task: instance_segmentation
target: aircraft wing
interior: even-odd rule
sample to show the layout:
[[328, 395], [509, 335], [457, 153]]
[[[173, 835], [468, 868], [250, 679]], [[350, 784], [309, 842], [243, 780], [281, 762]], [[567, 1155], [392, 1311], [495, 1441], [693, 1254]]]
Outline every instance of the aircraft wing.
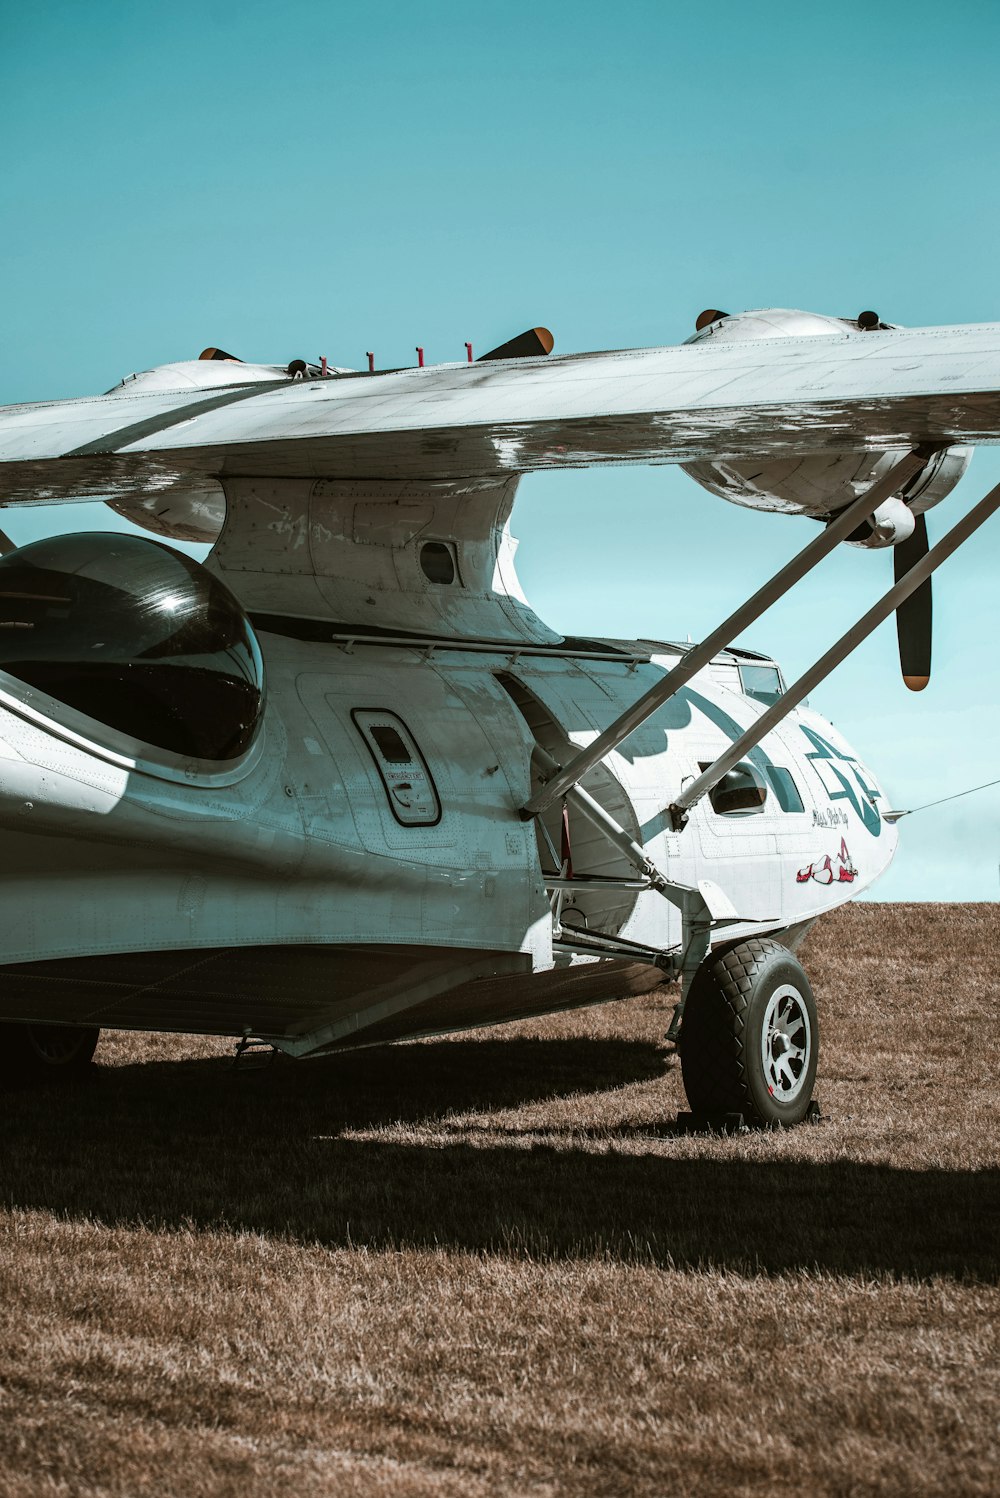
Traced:
[[177, 388], [145, 387], [142, 376], [103, 397], [8, 407], [0, 412], [0, 504], [154, 492], [184, 481], [243, 476], [350, 478], [489, 478], [549, 468], [786, 456], [907, 446], [923, 440], [985, 444], [1000, 441], [1000, 323], [726, 342], [724, 334], [703, 342], [669, 347], [449, 365], [311, 379], [276, 378], [254, 366], [214, 365], [212, 377], [234, 383], [199, 388], [178, 379]]

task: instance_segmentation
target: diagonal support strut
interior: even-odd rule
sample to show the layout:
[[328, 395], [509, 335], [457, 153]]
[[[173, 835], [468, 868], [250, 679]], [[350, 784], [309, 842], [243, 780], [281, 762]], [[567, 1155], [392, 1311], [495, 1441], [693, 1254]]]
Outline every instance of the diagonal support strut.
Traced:
[[814, 687], [850, 654], [966, 540], [1000, 508], [1000, 487], [999, 483], [932, 548], [854, 625], [770, 707], [764, 711], [754, 724], [699, 776], [686, 787], [668, 809], [674, 831], [680, 831], [686, 825], [690, 809], [707, 793], [811, 692]]
[[684, 654], [678, 664], [540, 788], [524, 805], [521, 814], [523, 820], [533, 819], [564, 796], [592, 768], [680, 690], [704, 666], [802, 578], [874, 511], [879, 505], [913, 478], [945, 443], [930, 443], [919, 446], [899, 459], [886, 474], [832, 520], [823, 531], [708, 636]]

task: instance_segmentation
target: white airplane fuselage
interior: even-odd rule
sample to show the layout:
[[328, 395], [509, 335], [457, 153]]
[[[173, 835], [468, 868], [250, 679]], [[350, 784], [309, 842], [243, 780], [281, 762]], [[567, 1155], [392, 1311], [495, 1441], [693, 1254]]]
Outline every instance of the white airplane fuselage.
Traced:
[[[280, 632], [259, 628], [268, 684], [263, 720], [254, 748], [238, 770], [214, 776], [132, 763], [30, 710], [7, 691], [0, 712], [0, 807], [4, 972], [0, 1018], [265, 1036], [292, 1053], [485, 1022], [650, 987], [663, 975], [619, 957], [598, 960], [553, 944], [552, 851], [564, 855], [559, 814], [544, 818], [549, 840], [519, 814], [531, 791], [530, 766], [536, 740], [558, 759], [561, 744], [582, 746], [676, 661], [682, 648], [592, 641], [579, 646], [392, 643], [380, 638], [302, 640], [294, 620]], [[673, 880], [691, 885], [706, 877], [721, 887], [742, 919], [725, 936], [801, 931], [822, 912], [870, 885], [891, 859], [897, 833], [881, 817], [883, 790], [833, 727], [804, 707], [752, 752], [769, 794], [759, 812], [718, 815], [706, 797], [681, 833], [671, 831], [666, 808], [680, 788], [752, 723], [764, 707], [744, 691], [740, 671], [778, 675], [765, 661], [724, 654], [584, 780], [583, 784]], [[589, 888], [563, 889], [560, 923], [666, 951], [681, 941], [678, 911], [653, 890]], [[626, 860], [578, 816], [570, 817], [569, 850], [574, 875], [635, 882]]]

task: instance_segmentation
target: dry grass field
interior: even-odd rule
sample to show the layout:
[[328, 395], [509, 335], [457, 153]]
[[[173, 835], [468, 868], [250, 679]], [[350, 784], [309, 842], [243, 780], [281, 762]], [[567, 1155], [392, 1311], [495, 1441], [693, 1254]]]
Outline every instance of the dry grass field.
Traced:
[[998, 1358], [1000, 906], [867, 906], [838, 911], [815, 929], [801, 954], [815, 984], [824, 1030], [817, 1094], [826, 1117], [818, 1127], [726, 1138], [677, 1136], [669, 1122], [684, 1105], [678, 1069], [662, 1045], [671, 992], [484, 1033], [234, 1073], [223, 1043], [117, 1034], [104, 1037], [91, 1080], [67, 1092], [7, 1093], [0, 1107], [0, 1496], [299, 1495], [504, 1495], [991, 1494], [1000, 1491]]

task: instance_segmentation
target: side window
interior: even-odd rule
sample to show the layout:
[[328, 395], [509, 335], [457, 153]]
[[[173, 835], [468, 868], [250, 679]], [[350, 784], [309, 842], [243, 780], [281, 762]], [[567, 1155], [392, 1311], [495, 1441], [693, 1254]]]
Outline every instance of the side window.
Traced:
[[438, 541], [426, 541], [420, 546], [419, 561], [422, 572], [429, 581], [441, 585], [449, 585], [454, 583], [458, 576], [457, 560], [454, 543]]
[[[717, 814], [726, 816], [755, 814], [761, 812], [768, 795], [767, 787], [755, 766], [748, 761], [743, 761], [732, 768], [709, 792], [709, 799], [713, 809]], [[709, 762], [699, 762], [699, 769], [703, 772], [710, 767]]]
[[799, 791], [791, 774], [787, 769], [769, 763], [766, 767], [766, 774], [782, 812], [791, 813], [799, 813], [805, 810]]

